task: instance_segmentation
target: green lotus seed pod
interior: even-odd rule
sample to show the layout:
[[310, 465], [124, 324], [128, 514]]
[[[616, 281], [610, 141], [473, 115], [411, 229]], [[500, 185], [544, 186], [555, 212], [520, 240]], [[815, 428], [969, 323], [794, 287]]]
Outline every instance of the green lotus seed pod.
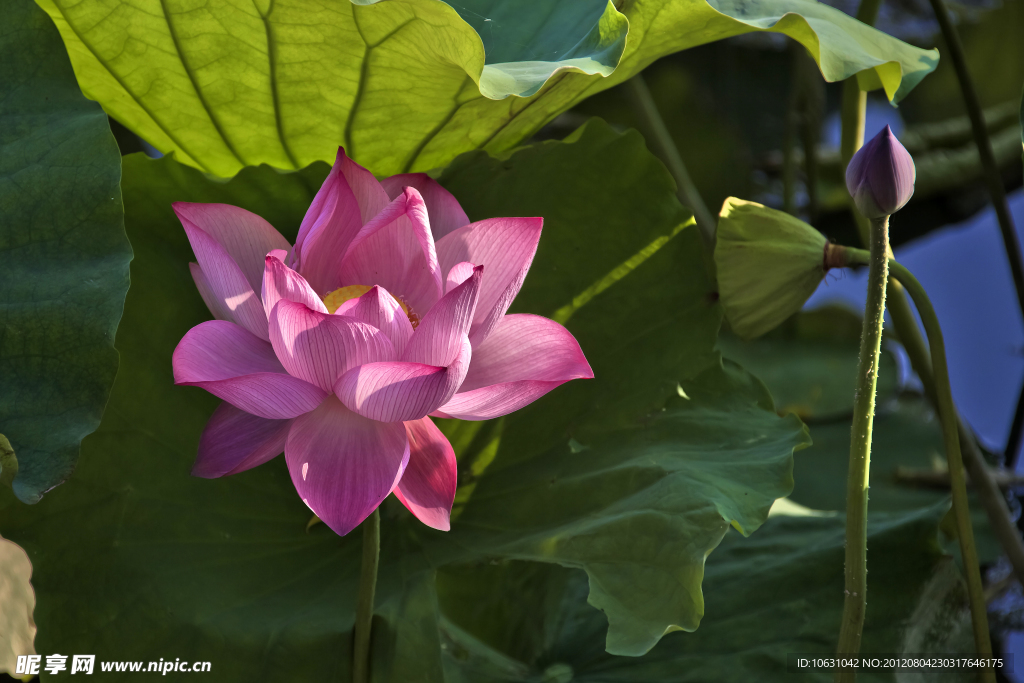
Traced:
[[828, 268], [836, 263], [825, 263], [832, 249], [825, 237], [811, 226], [788, 214], [759, 204], [730, 197], [724, 203], [719, 217], [715, 254], [720, 300], [733, 331], [744, 339], [752, 339], [769, 331], [800, 309], [821, 282]]

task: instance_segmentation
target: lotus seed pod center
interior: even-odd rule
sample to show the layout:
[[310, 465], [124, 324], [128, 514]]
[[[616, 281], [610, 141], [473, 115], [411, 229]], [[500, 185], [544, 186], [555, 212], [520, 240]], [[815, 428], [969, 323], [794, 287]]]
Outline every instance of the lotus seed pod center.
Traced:
[[[332, 291], [323, 297], [323, 302], [329, 313], [334, 314], [341, 305], [347, 301], [358, 298], [370, 291], [374, 287], [369, 285], [350, 285]], [[413, 328], [418, 327], [419, 322], [419, 318], [401, 298], [396, 296], [395, 299], [407, 316]]]

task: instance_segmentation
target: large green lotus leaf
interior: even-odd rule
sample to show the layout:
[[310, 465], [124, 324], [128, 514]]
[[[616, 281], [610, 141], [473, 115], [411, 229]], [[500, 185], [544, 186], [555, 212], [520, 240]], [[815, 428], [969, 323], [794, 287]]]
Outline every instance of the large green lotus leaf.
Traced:
[[[120, 155], [101, 107], [83, 98], [60, 38], [46, 14], [28, 0], [6, 1], [0, 35], [0, 185], [0, 250], [5, 256], [0, 275], [0, 331], [0, 431], [7, 437], [18, 461], [13, 487], [20, 499], [31, 504], [68, 477], [78, 459], [80, 441], [98, 427], [119, 363], [113, 341], [127, 289], [131, 250], [124, 231], [120, 188]], [[15, 460], [4, 458], [2, 479], [9, 482]]]
[[[701, 588], [704, 560], [732, 524], [748, 534], [762, 524], [773, 501], [791, 490], [792, 450], [806, 443], [806, 430], [796, 418], [778, 418], [763, 385], [731, 363], [723, 366], [712, 346], [721, 316], [703, 268], [701, 240], [675, 197], [668, 174], [635, 133], [619, 134], [597, 121], [567, 141], [524, 150], [499, 163], [481, 155], [460, 163], [458, 173], [488, 178], [522, 203], [489, 208], [486, 196], [465, 200], [472, 213], [551, 211], [522, 304], [542, 313], [561, 309], [593, 284], [656, 241], [677, 234], [631, 271], [565, 316], [593, 365], [597, 379], [570, 383], [505, 421], [499, 446], [447, 535], [422, 526], [393, 499], [384, 504], [374, 674], [376, 680], [442, 680], [431, 572], [450, 563], [519, 558], [582, 568], [592, 577], [590, 600], [607, 615], [609, 649], [637, 655], [649, 649], [672, 624], [694, 629], [703, 611]], [[124, 159], [127, 228], [137, 254], [118, 344], [123, 361], [103, 424], [85, 443], [87, 453], [72, 485], [55, 491], [35, 509], [2, 509], [0, 531], [24, 546], [35, 562], [40, 651], [95, 652], [100, 659], [179, 657], [213, 662], [219, 680], [345, 680], [361, 535], [339, 538], [322, 524], [305, 531], [309, 513], [294, 491], [282, 459], [233, 477], [205, 481], [188, 476], [200, 433], [217, 400], [197, 389], [173, 387], [169, 357], [188, 328], [209, 317], [187, 272], [191, 249], [169, 206], [173, 200], [230, 201], [271, 218], [286, 235], [293, 235], [325, 167], [285, 175], [266, 167], [247, 169], [225, 184], [169, 159], [154, 161], [137, 154]], [[620, 173], [583, 163], [597, 154]], [[571, 233], [584, 248], [561, 249]], [[590, 223], [589, 210], [604, 218]]]
[[[852, 404], [858, 353], [859, 317], [841, 308], [827, 307], [796, 315], [770, 335], [748, 343], [723, 335], [719, 344], [725, 356], [742, 363], [765, 382], [781, 410], [792, 410], [811, 422], [812, 446], [796, 458], [793, 501], [816, 510], [841, 511], [845, 503]], [[949, 501], [949, 492], [897, 482], [896, 473], [899, 468], [932, 469], [947, 467], [940, 426], [933, 410], [921, 395], [900, 392], [894, 355], [884, 351], [878, 389], [878, 411], [874, 424], [870, 477], [870, 510], [888, 512], [914, 510]], [[998, 558], [1002, 552], [989, 527], [983, 510], [972, 494], [971, 505], [980, 556], [984, 563]]]
[[[697, 632], [668, 634], [650, 653], [638, 659], [617, 658], [602, 651], [597, 642], [604, 620], [579, 605], [588, 588], [585, 574], [530, 562], [454, 565], [441, 570], [438, 583], [446, 657], [445, 666], [449, 683], [523, 682], [543, 680], [594, 683], [745, 681], [832, 681], [832, 671], [786, 672], [788, 653], [834, 653], [843, 608], [844, 517], [780, 504], [757, 534], [748, 539], [730, 532], [707, 561], [705, 580], [708, 613]], [[942, 504], [923, 509], [870, 515], [868, 565], [871, 578], [862, 650], [867, 653], [928, 652], [928, 643], [907, 637], [912, 624], [921, 632], [935, 623], [922, 614], [922, 603], [934, 603], [936, 582], [956, 585], [956, 570], [939, 549], [937, 527], [947, 507]], [[893, 671], [861, 671], [863, 680], [894, 681]]]
[[530, 429], [532, 419], [506, 425], [498, 456], [476, 487], [450, 540], [469, 547], [486, 548], [487, 555], [552, 562], [585, 569], [590, 579], [589, 603], [603, 611], [608, 621], [607, 650], [615, 654], [638, 655], [646, 652], [671, 630], [696, 630], [706, 610], [701, 587], [705, 559], [732, 525], [747, 535], [762, 524], [774, 499], [785, 495], [791, 487], [791, 451], [806, 444], [805, 433], [796, 419], [779, 420], [762, 385], [735, 365], [716, 366], [686, 381], [688, 398], [676, 397], [658, 411], [628, 427], [610, 431], [599, 419], [581, 424], [570, 441], [526, 460], [506, 465], [502, 457], [507, 443], [524, 443], [508, 439], [511, 431]]
[[[899, 511], [915, 509], [949, 500], [948, 491], [899, 483], [895, 474], [900, 467], [927, 470], [946, 468], [946, 457], [938, 418], [926, 400], [918, 395], [906, 394], [882, 407], [874, 422], [870, 477], [870, 509], [880, 511]], [[845, 498], [845, 477], [848, 466], [850, 421], [846, 419], [827, 424], [814, 424], [811, 429], [814, 444], [796, 459], [793, 500], [807, 506], [827, 510], [842, 510]], [[980, 562], [992, 562], [1003, 553], [990, 528], [984, 510], [972, 493], [969, 498]]]
[[[496, 159], [481, 151], [465, 155], [446, 169], [439, 179], [461, 202], [471, 220], [510, 215], [544, 216], [544, 232], [529, 275], [510, 312], [535, 312], [555, 319], [596, 341], [583, 350], [593, 366], [603, 365], [597, 381], [575, 382], [559, 388], [559, 401], [527, 407], [509, 420], [529, 422], [529, 430], [506, 429], [501, 441], [504, 453], [495, 466], [566, 441], [584, 415], [592, 425], [611, 427], [631, 426], [659, 408], [668, 397], [677, 395], [680, 381], [720, 362], [713, 349], [722, 314], [700, 258], [695, 230], [682, 230], [693, 219], [676, 201], [666, 201], [674, 192], [674, 183], [660, 162], [647, 152], [642, 137], [634, 131], [617, 134], [596, 118], [561, 142], [549, 142], [519, 150], [509, 159]], [[616, 297], [599, 299], [602, 292], [616, 290]], [[632, 285], [629, 289], [617, 290], [626, 277]], [[606, 174], [607, 168], [616, 168], [614, 182]], [[667, 264], [677, 258], [678, 268]], [[630, 187], [628, 195], [618, 188]]]
[[290, 169], [333, 159], [338, 145], [377, 174], [442, 167], [463, 151], [481, 148], [497, 153], [513, 148], [547, 122], [591, 94], [620, 83], [663, 55], [742, 33], [767, 30], [785, 34], [805, 44], [829, 82], [860, 74], [865, 87], [883, 87], [890, 99], [898, 100], [936, 66], [937, 53], [908, 46], [826, 5], [808, 0], [630, 0], [617, 7], [598, 0], [465, 0], [448, 4], [435, 0], [335, 0], [218, 0], [198, 5], [188, 0], [38, 0], [60, 28], [84, 91], [121, 122], [164, 152], [176, 152], [180, 161], [221, 176], [231, 176], [244, 166], [262, 163]]
[[[857, 370], [861, 317], [845, 308], [832, 306], [799, 313], [768, 334], [751, 341], [744, 341], [731, 334], [722, 333], [718, 344], [724, 356], [739, 363], [766, 383], [770, 390], [780, 413], [793, 412], [803, 420], [818, 422], [848, 418], [852, 415]], [[899, 391], [899, 370], [894, 355], [887, 349], [882, 350], [877, 393], [879, 403], [883, 404]]]

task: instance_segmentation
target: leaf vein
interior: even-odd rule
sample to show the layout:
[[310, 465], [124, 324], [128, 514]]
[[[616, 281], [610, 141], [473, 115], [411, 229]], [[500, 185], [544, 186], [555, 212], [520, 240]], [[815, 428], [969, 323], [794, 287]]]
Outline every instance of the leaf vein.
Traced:
[[267, 14], [260, 14], [265, 30], [267, 44], [268, 66], [276, 129], [282, 147], [290, 162], [296, 170], [301, 168], [300, 164], [291, 149], [285, 136], [277, 74], [277, 47], [270, 19], [274, 6], [272, 0]]
[[176, 135], [156, 117], [149, 107], [129, 89], [119, 74], [114, 71], [106, 59], [101, 56], [86, 39], [85, 35], [80, 32], [60, 7], [55, 5], [64, 19], [66, 24], [84, 46], [123, 90], [146, 114], [153, 123], [177, 146], [206, 172], [212, 172], [210, 168], [205, 164], [196, 155], [192, 154]]
[[199, 101], [215, 129], [232, 155], [245, 167], [250, 164], [240, 155], [226, 134], [199, 86], [194, 72], [187, 60], [181, 45], [173, 22], [166, 6], [166, 0], [160, 0], [160, 5], [173, 43], [181, 64], [186, 73]]

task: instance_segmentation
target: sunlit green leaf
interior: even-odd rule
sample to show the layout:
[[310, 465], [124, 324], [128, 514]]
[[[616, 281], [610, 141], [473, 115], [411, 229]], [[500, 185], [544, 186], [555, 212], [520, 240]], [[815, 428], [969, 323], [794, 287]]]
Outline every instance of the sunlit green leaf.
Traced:
[[[78, 458], [81, 439], [97, 428], [119, 364], [113, 341], [127, 288], [131, 250], [125, 235], [119, 183], [121, 170], [118, 150], [101, 107], [82, 97], [58, 33], [44, 12], [27, 0], [6, 1], [0, 33], [0, 248], [5, 260], [0, 276], [0, 430], [9, 441], [19, 466], [12, 486], [20, 499], [31, 504], [70, 475]], [[14, 464], [8, 452], [1, 459]]]
[[[595, 644], [618, 652], [641, 655], [673, 624], [692, 630], [701, 618], [703, 562], [732, 524], [748, 535], [762, 524], [773, 501], [791, 490], [792, 449], [806, 444], [806, 430], [796, 418], [778, 418], [763, 385], [731, 363], [722, 364], [713, 347], [720, 314], [704, 270], [701, 241], [675, 198], [670, 178], [635, 133], [619, 134], [595, 121], [569, 141], [525, 149], [500, 162], [479, 154], [459, 162], [444, 179], [462, 198], [471, 215], [546, 213], [545, 233], [519, 306], [544, 314], [560, 309], [659, 237], [677, 234], [629, 273], [576, 308], [567, 322], [592, 363], [597, 379], [570, 383], [504, 421], [497, 451], [447, 535], [422, 526], [392, 499], [382, 507], [382, 549], [377, 618], [382, 639], [374, 645], [376, 680], [404, 680], [419, 666], [427, 680], [436, 675], [437, 641], [430, 631], [433, 592], [427, 575], [446, 564], [521, 558], [582, 568], [591, 576], [590, 610], [600, 621]], [[346, 679], [361, 534], [339, 538], [322, 524], [306, 531], [309, 512], [295, 492], [281, 459], [224, 480], [201, 480], [188, 476], [201, 429], [217, 401], [198, 389], [172, 386], [170, 353], [187, 329], [208, 317], [189, 275], [190, 247], [170, 208], [171, 200], [229, 201], [266, 216], [287, 235], [293, 235], [326, 167], [285, 175], [263, 166], [221, 184], [167, 158], [155, 162], [136, 154], [125, 158], [125, 207], [136, 260], [118, 343], [123, 362], [101, 429], [84, 443], [87, 454], [72, 484], [52, 493], [36, 509], [17, 509], [0, 497], [0, 531], [23, 545], [35, 561], [41, 651], [95, 652], [99, 658], [157, 659], [168, 654], [212, 662], [219, 681]]]
[[863, 87], [884, 87], [889, 98], [899, 100], [936, 65], [937, 53], [907, 46], [826, 5], [810, 0], [669, 0], [622, 3], [621, 11], [605, 0], [464, 0], [447, 4], [434, 0], [359, 1], [265, 0], [249, 4], [219, 0], [197, 6], [184, 0], [96, 0], [38, 0], [60, 27], [84, 91], [120, 121], [164, 152], [176, 151], [178, 160], [221, 176], [231, 176], [244, 166], [265, 163], [290, 170], [334, 157], [338, 144], [379, 175], [444, 166], [460, 152], [482, 148], [496, 153], [513, 148], [561, 112], [590, 95], [617, 84], [664, 55], [742, 33], [765, 30], [783, 33], [805, 44], [830, 82], [861, 74]]

